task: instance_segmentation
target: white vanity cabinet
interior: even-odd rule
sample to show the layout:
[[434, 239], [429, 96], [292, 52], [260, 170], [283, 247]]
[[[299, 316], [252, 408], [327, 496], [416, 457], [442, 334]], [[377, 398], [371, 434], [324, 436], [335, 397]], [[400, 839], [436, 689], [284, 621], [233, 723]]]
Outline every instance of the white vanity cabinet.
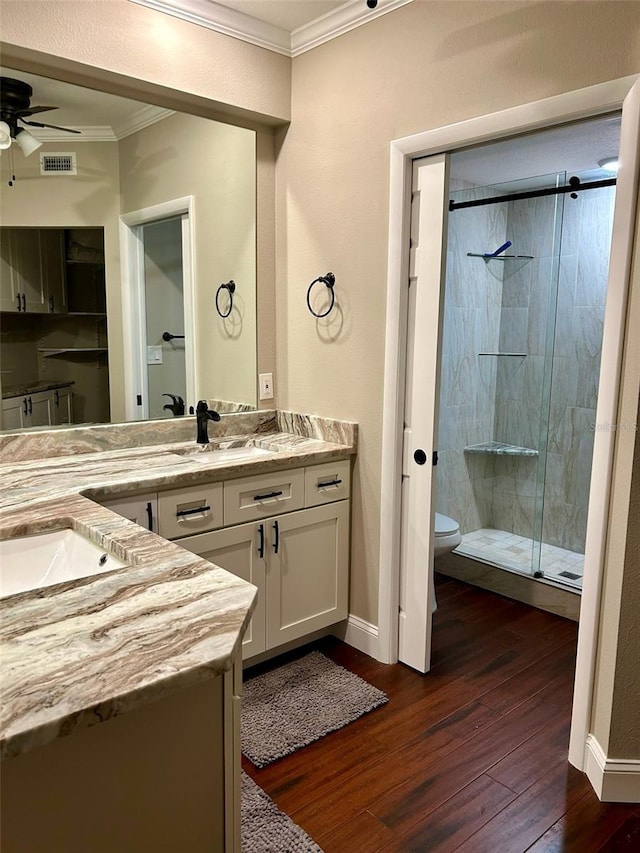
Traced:
[[349, 538], [349, 501], [339, 502], [277, 516], [179, 540], [180, 546], [254, 584], [258, 589], [258, 602], [243, 644], [244, 660], [334, 624], [348, 616]]
[[[348, 614], [350, 512], [350, 461], [345, 459], [317, 465], [162, 491], [157, 497], [157, 533], [251, 583], [258, 588], [257, 604], [243, 642], [243, 659], [248, 659], [346, 619]], [[102, 502], [110, 509], [146, 527], [153, 494]]]
[[[337, 462], [233, 480], [224, 483], [224, 529], [180, 539], [178, 544], [254, 584], [258, 589], [258, 600], [243, 646], [244, 660], [334, 624], [348, 616], [349, 555], [349, 503], [350, 467], [348, 459]], [[253, 520], [240, 524], [233, 523], [246, 518]]]
[[139, 495], [127, 496], [101, 501], [102, 505], [123, 517], [153, 532], [158, 532], [158, 497], [156, 493], [148, 493]]

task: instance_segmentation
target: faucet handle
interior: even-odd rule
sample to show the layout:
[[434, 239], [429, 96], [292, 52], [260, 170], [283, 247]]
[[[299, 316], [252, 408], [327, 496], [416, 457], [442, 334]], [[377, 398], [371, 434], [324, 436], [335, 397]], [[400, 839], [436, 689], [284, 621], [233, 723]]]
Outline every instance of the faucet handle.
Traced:
[[197, 402], [196, 410], [196, 414], [204, 415], [206, 413], [208, 418], [214, 421], [220, 421], [220, 414], [216, 411], [208, 408], [208, 404], [206, 400], [201, 400]]

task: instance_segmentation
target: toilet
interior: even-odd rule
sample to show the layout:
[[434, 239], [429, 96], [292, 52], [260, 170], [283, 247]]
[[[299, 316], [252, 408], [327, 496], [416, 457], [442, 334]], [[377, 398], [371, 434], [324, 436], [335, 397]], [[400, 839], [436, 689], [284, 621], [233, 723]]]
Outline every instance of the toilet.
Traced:
[[[453, 550], [460, 544], [462, 539], [458, 523], [453, 519], [436, 511], [435, 516], [434, 545], [434, 559]], [[432, 604], [431, 605], [432, 612], [437, 611], [437, 604], [434, 586], [432, 582], [431, 587]]]
[[436, 511], [435, 516], [434, 557], [436, 558], [455, 549], [460, 544], [462, 539], [458, 523], [453, 519]]

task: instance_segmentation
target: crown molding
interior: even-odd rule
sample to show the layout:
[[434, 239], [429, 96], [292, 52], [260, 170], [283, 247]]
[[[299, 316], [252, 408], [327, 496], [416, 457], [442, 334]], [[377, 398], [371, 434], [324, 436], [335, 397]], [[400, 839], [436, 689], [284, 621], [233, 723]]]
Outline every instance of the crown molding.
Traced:
[[326, 14], [291, 32], [291, 56], [295, 57], [350, 31], [372, 20], [409, 3], [414, 0], [379, 0], [376, 9], [368, 9], [365, 0], [349, 0], [333, 11]]
[[291, 32], [217, 3], [212, 0], [129, 0], [137, 4], [213, 30], [289, 57], [295, 57], [414, 0], [379, 0], [375, 9], [368, 8], [364, 0], [350, 0], [334, 10]]
[[72, 144], [91, 142], [116, 142], [117, 138], [110, 126], [70, 126], [70, 130], [77, 130], [81, 135], [77, 135], [50, 128], [27, 128], [32, 135], [41, 142], [62, 142]]
[[213, 30], [287, 56], [291, 57], [291, 37], [288, 31], [210, 0], [130, 0], [135, 3], [178, 18]]
[[145, 105], [125, 121], [113, 125], [113, 131], [117, 140], [120, 140], [175, 114], [175, 111], [149, 105]]
[[125, 120], [112, 126], [69, 126], [71, 130], [79, 130], [81, 135], [74, 135], [50, 128], [28, 128], [34, 137], [43, 142], [72, 142], [76, 143], [99, 142], [111, 142], [118, 141], [158, 122], [174, 114], [174, 111], [153, 106], [146, 105]]

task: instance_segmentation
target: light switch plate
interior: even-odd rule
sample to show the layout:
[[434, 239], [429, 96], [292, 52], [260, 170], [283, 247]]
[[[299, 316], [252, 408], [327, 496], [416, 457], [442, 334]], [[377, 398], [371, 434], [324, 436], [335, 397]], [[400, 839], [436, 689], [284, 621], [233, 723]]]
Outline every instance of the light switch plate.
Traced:
[[266, 400], [273, 399], [274, 395], [273, 390], [273, 382], [272, 373], [259, 374], [259, 400]]

